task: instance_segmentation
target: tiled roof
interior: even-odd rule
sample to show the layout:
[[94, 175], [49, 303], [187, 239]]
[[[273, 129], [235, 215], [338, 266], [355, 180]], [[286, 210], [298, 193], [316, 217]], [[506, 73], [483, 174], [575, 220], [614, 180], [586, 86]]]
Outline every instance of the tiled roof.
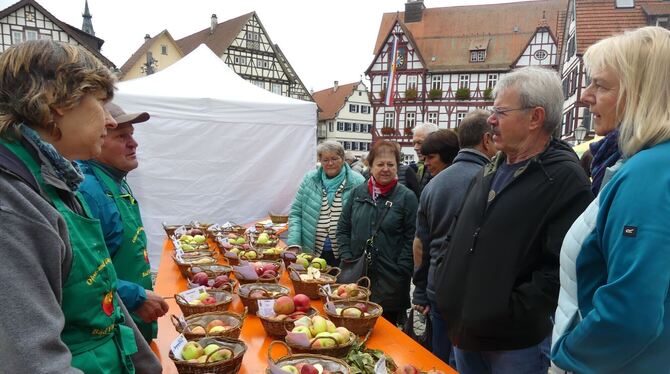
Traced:
[[650, 16], [663, 15], [670, 15], [670, 2], [666, 1], [662, 3], [659, 2], [655, 3], [642, 4], [642, 7], [645, 13]]
[[[155, 41], [164, 35], [174, 42], [174, 40], [169, 32], [165, 29], [154, 37], [149, 39], [145, 39], [145, 41], [131, 56], [123, 65], [120, 69], [121, 73], [120, 78], [123, 78], [139, 59], [145, 57], [147, 52], [151, 47]], [[184, 54], [179, 50], [183, 57]], [[178, 49], [180, 47], [177, 45]]]
[[177, 45], [181, 48], [184, 54], [188, 54], [198, 46], [203, 43], [207, 45], [217, 56], [221, 56], [228, 48], [243, 27], [256, 12], [251, 12], [218, 24], [210, 35], [210, 26], [204, 29], [195, 33], [180, 39], [176, 41]]
[[[556, 34], [559, 13], [567, 9], [567, 0], [542, 0], [512, 3], [432, 8], [424, 9], [421, 22], [403, 23], [404, 12], [384, 14], [375, 46], [375, 54], [378, 54], [397, 18], [410, 35], [421, 55], [427, 68], [432, 71], [449, 71], [507, 69], [514, 63], [536, 31], [544, 15], [552, 33]], [[483, 39], [488, 39], [487, 57], [485, 63], [470, 63], [470, 46], [474, 43], [482, 43]]]
[[555, 35], [557, 43], [558, 43], [557, 48], [557, 56], [561, 56], [564, 38], [566, 18], [567, 16], [567, 9], [564, 10], [557, 13], [557, 26], [555, 30]]
[[337, 113], [343, 106], [346, 100], [361, 82], [355, 82], [343, 85], [338, 85], [337, 90], [333, 91], [333, 87], [313, 93], [312, 96], [317, 104], [322, 110], [318, 115], [318, 121], [336, 118]]
[[653, 3], [658, 4], [662, 2], [659, 0], [636, 0], [634, 8], [623, 8], [617, 9], [615, 5], [615, 0], [576, 0], [576, 34], [577, 54], [582, 55], [588, 47], [600, 40], [627, 30], [638, 28], [646, 25], [646, 17], [642, 8], [644, 5]]
[[114, 69], [115, 64], [104, 56], [100, 51], [100, 49], [104, 42], [104, 40], [89, 34], [60, 20], [54, 16], [37, 2], [33, 0], [22, 0], [0, 11], [0, 20], [19, 9], [27, 5], [31, 5], [55, 24], [65, 31], [69, 36], [75, 40], [86, 49], [97, 57], [105, 65]]

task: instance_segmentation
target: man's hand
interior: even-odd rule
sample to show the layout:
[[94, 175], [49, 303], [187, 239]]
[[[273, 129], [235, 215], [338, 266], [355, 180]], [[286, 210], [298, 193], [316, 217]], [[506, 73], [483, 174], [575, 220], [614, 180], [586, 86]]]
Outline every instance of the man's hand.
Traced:
[[413, 308], [418, 311], [424, 315], [427, 315], [430, 311], [430, 305], [413, 305]]
[[149, 323], [155, 321], [160, 317], [166, 314], [169, 308], [168, 304], [164, 301], [162, 297], [153, 292], [149, 290], [146, 290], [147, 299], [145, 301], [135, 312], [145, 323]]

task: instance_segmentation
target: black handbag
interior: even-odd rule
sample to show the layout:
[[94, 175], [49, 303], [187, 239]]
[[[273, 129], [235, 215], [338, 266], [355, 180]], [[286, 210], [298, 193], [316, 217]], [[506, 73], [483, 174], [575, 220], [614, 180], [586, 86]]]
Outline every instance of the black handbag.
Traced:
[[422, 316], [425, 320], [425, 329], [422, 335], [417, 334], [414, 327], [414, 317], [415, 309], [411, 308], [408, 317], [404, 324], [402, 331], [414, 340], [425, 348], [430, 351], [432, 350], [432, 325], [430, 317], [428, 315]]
[[347, 260], [343, 259], [340, 263], [340, 267], [341, 271], [337, 278], [337, 282], [342, 284], [351, 283], [356, 283], [360, 278], [368, 275], [369, 269], [373, 268], [373, 263], [378, 251], [374, 244], [375, 239], [381, 227], [381, 224], [393, 204], [390, 200], [385, 203], [386, 208], [381, 218], [377, 224], [373, 234], [365, 243], [362, 255], [355, 259]]

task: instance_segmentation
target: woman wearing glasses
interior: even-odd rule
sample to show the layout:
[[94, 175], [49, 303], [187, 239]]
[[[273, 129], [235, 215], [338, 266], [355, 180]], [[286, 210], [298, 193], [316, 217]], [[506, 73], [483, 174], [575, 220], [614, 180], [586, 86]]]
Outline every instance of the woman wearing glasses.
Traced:
[[337, 266], [339, 262], [339, 255], [337, 241], [335, 235], [340, 214], [349, 197], [351, 191], [365, 180], [360, 174], [352, 170], [348, 164], [344, 161], [345, 157], [344, 149], [340, 143], [332, 141], [326, 141], [317, 145], [317, 156], [321, 165], [315, 170], [308, 172], [303, 179], [291, 207], [289, 218], [289, 229], [287, 245], [301, 245], [303, 252], [312, 253], [325, 259], [330, 266]]
[[368, 276], [371, 280], [371, 300], [380, 304], [384, 308], [383, 317], [393, 324], [399, 323], [410, 304], [409, 300], [410, 280], [413, 269], [413, 260], [412, 245], [415, 233], [416, 218], [418, 203], [416, 196], [413, 192], [398, 182], [398, 166], [400, 162], [400, 148], [398, 144], [388, 141], [380, 141], [375, 143], [368, 156], [371, 175], [367, 183], [359, 186], [352, 192], [352, 196], [344, 207], [337, 231], [337, 238], [342, 259], [351, 260], [358, 258], [362, 255], [368, 239], [375, 234], [374, 244], [373, 263], [368, 269]]
[[595, 114], [596, 127], [618, 124], [619, 136], [618, 143], [624, 163], [615, 165], [614, 175], [587, 209], [575, 222], [566, 235], [561, 252], [561, 288], [553, 337], [552, 358], [556, 366], [568, 371], [582, 373], [667, 373], [670, 366], [670, 235], [670, 120], [670, 31], [659, 27], [647, 27], [603, 40], [589, 47], [584, 55], [585, 66], [592, 79], [584, 94], [588, 98], [591, 112]]

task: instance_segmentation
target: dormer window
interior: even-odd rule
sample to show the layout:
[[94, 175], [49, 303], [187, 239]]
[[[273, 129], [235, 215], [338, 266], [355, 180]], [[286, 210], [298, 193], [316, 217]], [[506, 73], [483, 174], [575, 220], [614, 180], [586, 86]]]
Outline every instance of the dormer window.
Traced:
[[486, 59], [487, 50], [489, 42], [489, 38], [484, 38], [480, 39], [476, 39], [471, 41], [469, 49], [470, 53], [470, 63], [484, 62]]
[[616, 8], [633, 8], [635, 4], [634, 5], [634, 0], [615, 0], [616, 4]]

